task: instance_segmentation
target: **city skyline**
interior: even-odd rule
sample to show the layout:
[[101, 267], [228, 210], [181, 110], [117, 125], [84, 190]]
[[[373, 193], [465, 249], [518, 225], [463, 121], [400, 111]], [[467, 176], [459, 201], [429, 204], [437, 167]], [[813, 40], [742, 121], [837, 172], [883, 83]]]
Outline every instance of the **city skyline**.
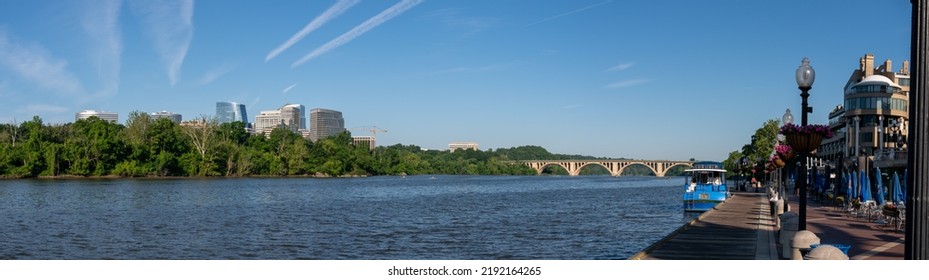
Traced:
[[159, 5], [148, 2], [112, 1], [5, 2], [0, 10], [0, 112], [0, 122], [25, 121], [37, 114], [50, 124], [72, 122], [76, 112], [87, 109], [119, 113], [171, 111], [186, 116], [212, 115], [217, 101], [244, 103], [253, 113], [294, 102], [312, 108], [331, 108], [345, 113], [345, 127], [377, 126], [391, 131], [378, 135], [378, 145], [404, 144], [439, 150], [456, 141], [474, 141], [484, 150], [527, 145], [541, 146], [554, 153], [662, 160], [720, 160], [750, 141], [750, 135], [768, 119], [779, 119], [787, 107], [799, 113], [800, 96], [792, 75], [803, 57], [809, 57], [818, 76], [810, 93], [811, 123], [827, 124], [829, 110], [841, 104], [844, 84], [861, 56], [871, 52], [878, 61], [891, 60], [896, 64], [909, 59], [910, 9], [909, 1], [779, 1], [773, 4], [744, 1], [671, 1], [672, 10], [652, 1], [329, 1], [234, 2], [180, 1]]

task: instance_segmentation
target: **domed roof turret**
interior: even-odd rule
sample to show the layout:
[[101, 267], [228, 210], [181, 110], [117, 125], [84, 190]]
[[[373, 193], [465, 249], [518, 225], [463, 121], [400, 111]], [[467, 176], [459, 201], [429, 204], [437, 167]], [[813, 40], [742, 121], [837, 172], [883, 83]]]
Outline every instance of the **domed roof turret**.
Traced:
[[860, 82], [854, 85], [856, 86], [867, 85], [885, 85], [892, 86], [898, 88], [902, 88], [890, 79], [882, 75], [872, 75], [865, 78]]

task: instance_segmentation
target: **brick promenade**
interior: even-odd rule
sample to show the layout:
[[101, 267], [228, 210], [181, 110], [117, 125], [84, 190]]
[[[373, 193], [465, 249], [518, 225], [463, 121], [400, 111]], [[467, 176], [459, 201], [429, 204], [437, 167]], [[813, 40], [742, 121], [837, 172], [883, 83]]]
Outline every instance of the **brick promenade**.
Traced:
[[[857, 216], [846, 212], [842, 209], [813, 199], [808, 199], [807, 208], [807, 229], [817, 235], [824, 244], [834, 243], [852, 245], [848, 253], [850, 260], [904, 260], [904, 233], [902, 228], [897, 229], [893, 223], [879, 223], [876, 217], [864, 215]], [[790, 212], [798, 213], [799, 205], [799, 198], [795, 196], [789, 196]]]

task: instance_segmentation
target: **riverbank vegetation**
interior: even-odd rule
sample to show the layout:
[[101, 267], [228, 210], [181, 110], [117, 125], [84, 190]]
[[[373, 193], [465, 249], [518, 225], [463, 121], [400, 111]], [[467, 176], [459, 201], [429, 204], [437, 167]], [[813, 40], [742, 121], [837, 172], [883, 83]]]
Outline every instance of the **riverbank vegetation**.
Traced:
[[[167, 119], [153, 119], [145, 113], [132, 112], [125, 125], [108, 122], [93, 117], [67, 124], [47, 125], [38, 116], [19, 125], [11, 124], [0, 124], [0, 177], [13, 178], [48, 177], [173, 177], [196, 176], [201, 177], [224, 176], [234, 177], [253, 176], [345, 176], [443, 174], [498, 175], [535, 175], [535, 171], [525, 165], [512, 163], [517, 160], [594, 159], [586, 156], [553, 154], [538, 145], [485, 151], [475, 150], [426, 150], [414, 145], [396, 145], [371, 149], [365, 146], [354, 146], [348, 132], [320, 140], [314, 143], [287, 129], [275, 129], [268, 137], [248, 134], [242, 122], [220, 124], [205, 117], [198, 118], [193, 125], [178, 125]], [[546, 173], [558, 174], [550, 169]]]

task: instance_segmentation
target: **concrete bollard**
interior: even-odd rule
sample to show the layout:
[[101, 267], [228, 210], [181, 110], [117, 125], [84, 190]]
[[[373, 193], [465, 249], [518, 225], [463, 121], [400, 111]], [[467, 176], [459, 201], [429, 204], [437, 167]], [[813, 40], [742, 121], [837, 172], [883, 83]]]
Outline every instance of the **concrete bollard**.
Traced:
[[806, 230], [802, 230], [795, 233], [793, 238], [791, 242], [792, 252], [791, 250], [792, 255], [791, 260], [804, 260], [800, 250], [803, 249], [810, 249], [812, 244], [819, 244], [821, 240], [813, 232]]
[[791, 259], [791, 240], [793, 236], [798, 229], [799, 223], [799, 219], [796, 213], [790, 212], [786, 212], [781, 214], [779, 218], [781, 222], [781, 227], [779, 233], [780, 240], [782, 254], [781, 257], [785, 259]]
[[807, 260], [849, 260], [849, 257], [836, 247], [831, 245], [820, 245], [810, 251], [804, 259]]
[[775, 209], [775, 215], [774, 219], [775, 223], [775, 226], [779, 228], [781, 226], [780, 215], [784, 213], [783, 209], [784, 201], [779, 199], [774, 205]]
[[773, 218], [777, 217], [775, 216], [776, 202], [779, 201], [775, 198], [771, 198], [773, 199], [769, 199], [769, 215]]

